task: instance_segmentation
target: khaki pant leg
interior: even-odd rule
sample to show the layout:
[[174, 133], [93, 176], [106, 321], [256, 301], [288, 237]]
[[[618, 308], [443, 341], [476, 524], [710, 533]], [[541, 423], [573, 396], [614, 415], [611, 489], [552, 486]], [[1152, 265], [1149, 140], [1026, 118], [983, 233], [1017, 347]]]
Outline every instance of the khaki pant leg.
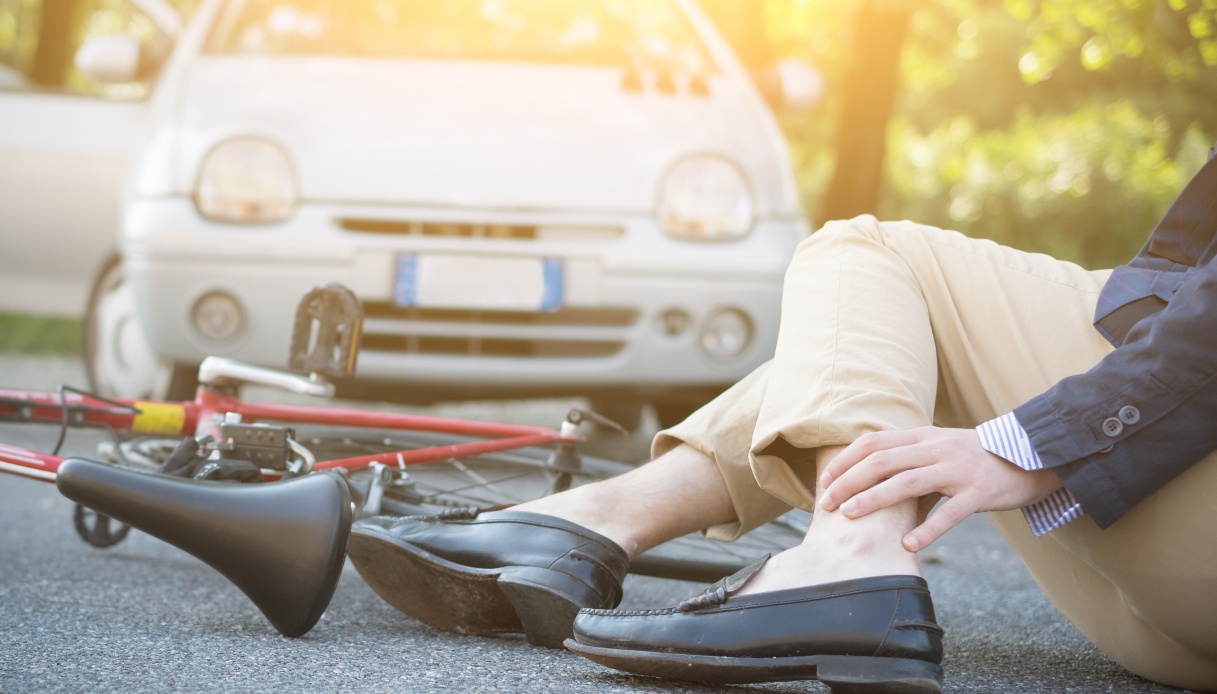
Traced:
[[786, 275], [779, 335], [752, 441], [751, 465], [758, 484], [795, 506], [810, 507], [812, 494], [798, 482], [802, 475], [788, 464], [784, 450], [846, 445], [868, 431], [906, 429], [932, 424], [968, 427], [1009, 410], [1051, 386], [1064, 375], [1086, 371], [1111, 347], [1091, 326], [1093, 308], [1106, 276], [1044, 255], [1024, 253], [994, 243], [908, 222], [881, 224], [869, 216], [825, 226], [800, 246]]
[[[795, 506], [811, 500], [801, 463], [788, 464], [785, 449], [845, 444], [870, 430], [907, 428], [924, 424], [969, 427], [1010, 410], [1067, 376], [1088, 370], [1112, 349], [1090, 325], [1097, 295], [1108, 274], [943, 231], [905, 223], [881, 225], [867, 217], [826, 226], [799, 249], [788, 274], [777, 354], [770, 366], [749, 456], [757, 484]], [[1035, 540], [1018, 511], [990, 516], [1018, 552], [1051, 601], [1099, 648], [1130, 671], [1167, 684], [1217, 692], [1217, 500], [1217, 454], [1206, 458], [1103, 532], [1085, 518]]]
[[[955, 370], [966, 371], [972, 354], [1018, 352], [1019, 364], [1036, 363], [1036, 345], [1024, 343], [1016, 318], [1082, 325], [1074, 339], [1107, 345], [1089, 326], [1088, 310], [1065, 310], [1060, 296], [1046, 295], [1036, 307], [1027, 304], [1023, 287], [1006, 285], [1044, 273], [1063, 275], [1035, 284], [1096, 296], [1103, 279], [1074, 266], [936, 229], [908, 223], [881, 225], [869, 216], [828, 225], [799, 246], [786, 275], [777, 356], [677, 426], [658, 433], [652, 446], [654, 458], [684, 442], [715, 459], [734, 501], [738, 523], [709, 530], [710, 535], [729, 540], [793, 507], [813, 509], [814, 450], [822, 446], [847, 444], [866, 431], [904, 429], [931, 423], [939, 391], [950, 394], [965, 390], [971, 399], [997, 389], [1014, 405], [1022, 403], [1022, 375], [1015, 370], [996, 379], [972, 375], [939, 383], [936, 331], [941, 339], [955, 333], [947, 377]], [[1090, 366], [1068, 350], [1053, 350], [1053, 371], [1080, 371]]]
[[[811, 455], [817, 447], [846, 444], [867, 431], [906, 428], [927, 424], [968, 427], [1008, 411], [1069, 375], [1086, 371], [1111, 350], [1090, 325], [1094, 304], [1107, 274], [936, 229], [904, 223], [882, 225], [867, 217], [828, 225], [800, 247], [787, 274], [781, 330], [776, 358], [681, 424], [656, 437], [656, 454], [685, 442], [715, 457], [734, 499], [741, 523], [719, 531], [729, 537], [783, 511], [787, 504], [810, 508]], [[1217, 692], [1217, 541], [1217, 454], [1209, 456], [1101, 532], [1085, 517], [1036, 540], [1017, 511], [989, 515], [1018, 552], [1049, 599], [1099, 648], [1129, 670], [1165, 684]]]
[[992, 522], [1022, 557], [1036, 581], [1050, 601], [1102, 651], [1130, 671], [1157, 682], [1198, 691], [1217, 692], [1217, 500], [1217, 453], [1211, 454], [1145, 500], [1106, 530], [1099, 530], [1089, 518], [1079, 519], [1040, 538], [1033, 538], [1020, 512], [987, 514]]
[[658, 432], [652, 444], [652, 458], [657, 458], [682, 444], [690, 445], [715, 461], [728, 489], [738, 522], [713, 527], [706, 530], [707, 536], [722, 540], [732, 540], [789, 510], [790, 505], [761, 488], [756, 482], [749, 464], [749, 449], [771, 363], [766, 363], [676, 426]]

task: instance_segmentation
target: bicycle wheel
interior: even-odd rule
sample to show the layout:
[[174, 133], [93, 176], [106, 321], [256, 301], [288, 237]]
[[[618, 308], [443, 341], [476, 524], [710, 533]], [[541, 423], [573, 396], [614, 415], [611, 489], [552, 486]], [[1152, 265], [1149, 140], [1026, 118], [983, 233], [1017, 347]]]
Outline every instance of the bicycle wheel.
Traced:
[[[99, 444], [97, 452], [101, 461], [145, 472], [155, 472], [177, 445], [178, 440], [160, 437], [134, 437], [119, 441], [107, 441]], [[73, 512], [73, 527], [80, 538], [93, 547], [105, 549], [115, 546], [127, 537], [131, 527], [76, 502]]]
[[[391, 468], [393, 475], [383, 486], [379, 512], [391, 515], [430, 513], [447, 508], [473, 506], [484, 507], [520, 503], [552, 493], [567, 481], [574, 486], [622, 474], [634, 466], [593, 456], [580, 456], [579, 468], [558, 470], [552, 463], [553, 449], [532, 447], [478, 456], [409, 466], [403, 471]], [[679, 538], [646, 552], [631, 563], [630, 572], [643, 575], [700, 582], [712, 581], [734, 572], [767, 553], [776, 553], [800, 542], [807, 524], [798, 514], [788, 514], [731, 543], [708, 540], [698, 533]], [[445, 434], [348, 428], [300, 427], [296, 433], [296, 440], [311, 450], [319, 461], [390, 451], [449, 445], [475, 439]], [[350, 475], [356, 496], [365, 500], [373, 483], [373, 471], [361, 471]]]

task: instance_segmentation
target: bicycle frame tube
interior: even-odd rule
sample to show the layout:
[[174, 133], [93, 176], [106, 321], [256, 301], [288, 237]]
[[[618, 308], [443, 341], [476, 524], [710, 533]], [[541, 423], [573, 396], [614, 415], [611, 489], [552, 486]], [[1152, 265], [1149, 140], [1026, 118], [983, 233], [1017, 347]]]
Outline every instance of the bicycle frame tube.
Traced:
[[[0, 389], [0, 422], [33, 423], [81, 428], [108, 428], [118, 432], [146, 434], [181, 435], [194, 429], [197, 424], [199, 407], [194, 403], [165, 403], [116, 399], [105, 400], [69, 391], [58, 393], [39, 391]], [[0, 472], [53, 482], [63, 457], [0, 443]]]
[[226, 395], [201, 390], [198, 399], [202, 412], [220, 413], [229, 412], [239, 413], [246, 422], [270, 421], [274, 422], [444, 433], [486, 438], [487, 440], [317, 462], [314, 469], [360, 469], [374, 462], [391, 465], [407, 465], [465, 457], [562, 441], [576, 442], [580, 437], [565, 435], [548, 428], [359, 410], [302, 406], [248, 403]]
[[[62, 425], [73, 427], [105, 427], [121, 433], [173, 436], [218, 434], [218, 425], [228, 413], [239, 414], [244, 423], [266, 422], [340, 426], [360, 428], [447, 433], [484, 438], [478, 441], [318, 462], [314, 469], [360, 469], [374, 462], [399, 466], [453, 459], [558, 442], [576, 442], [581, 437], [546, 428], [338, 408], [249, 403], [227, 394], [200, 388], [194, 401], [178, 402], [103, 400], [80, 394], [0, 389], [0, 421]], [[0, 472], [53, 482], [60, 463], [65, 459], [46, 453], [0, 444]]]
[[0, 443], [0, 472], [7, 473], [43, 481], [54, 482], [58, 468], [64, 459], [52, 455], [29, 450]]

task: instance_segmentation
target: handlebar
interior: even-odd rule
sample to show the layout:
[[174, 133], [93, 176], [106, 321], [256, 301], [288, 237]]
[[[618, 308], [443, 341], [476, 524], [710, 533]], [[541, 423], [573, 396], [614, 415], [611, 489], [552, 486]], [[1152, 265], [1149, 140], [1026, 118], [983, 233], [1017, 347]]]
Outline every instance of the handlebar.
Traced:
[[246, 384], [255, 384], [276, 387], [290, 392], [324, 398], [332, 398], [335, 393], [335, 386], [318, 374], [312, 374], [305, 376], [267, 368], [254, 366], [224, 357], [210, 356], [204, 359], [199, 369], [199, 382], [204, 385], [215, 387], [234, 387]]

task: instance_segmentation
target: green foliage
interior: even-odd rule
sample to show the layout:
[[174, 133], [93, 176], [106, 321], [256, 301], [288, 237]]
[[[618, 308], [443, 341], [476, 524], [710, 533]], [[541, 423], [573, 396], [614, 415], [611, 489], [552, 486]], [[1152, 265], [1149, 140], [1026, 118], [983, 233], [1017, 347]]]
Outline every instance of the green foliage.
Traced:
[[77, 320], [8, 313], [0, 313], [0, 353], [76, 354], [80, 353], [82, 341], [82, 323]]
[[0, 0], [0, 64], [22, 73], [29, 72], [37, 42], [39, 0]]
[[[893, 123], [893, 139], [903, 145], [889, 150], [890, 194], [880, 215], [901, 217], [952, 228], [1014, 246], [1077, 261], [1091, 267], [1110, 267], [1133, 256], [1163, 211], [1202, 164], [1211, 142], [1198, 126], [1175, 138], [1165, 117], [1142, 114], [1130, 100], [1104, 106], [1093, 104], [1068, 114], [1041, 116], [1021, 111], [1007, 129], [983, 131], [968, 116], [959, 116], [929, 131], [920, 131], [905, 118]], [[1172, 156], [1174, 140], [1182, 141]]]
[[1006, 0], [1004, 4], [1014, 18], [1027, 25], [1032, 39], [1019, 64], [1023, 77], [1032, 84], [1050, 78], [1054, 70], [1076, 52], [1087, 70], [1107, 70], [1120, 57], [1147, 62], [1171, 80], [1194, 76], [1202, 66], [1217, 66], [1217, 3], [1212, 0], [1170, 0], [1166, 2], [1151, 0]]
[[[1217, 135], [1217, 0], [905, 0], [913, 15], [902, 56], [903, 92], [888, 134], [887, 180], [877, 215], [886, 218], [905, 218], [953, 228], [1021, 248], [1049, 253], [1093, 267], [1112, 266], [1129, 257], [1202, 162]], [[824, 0], [767, 0], [770, 34], [782, 54], [809, 58], [824, 72], [828, 98], [814, 117], [783, 117], [808, 212], [817, 220], [818, 198], [833, 174], [832, 148], [841, 76], [849, 58], [852, 19], [858, 4]]]

